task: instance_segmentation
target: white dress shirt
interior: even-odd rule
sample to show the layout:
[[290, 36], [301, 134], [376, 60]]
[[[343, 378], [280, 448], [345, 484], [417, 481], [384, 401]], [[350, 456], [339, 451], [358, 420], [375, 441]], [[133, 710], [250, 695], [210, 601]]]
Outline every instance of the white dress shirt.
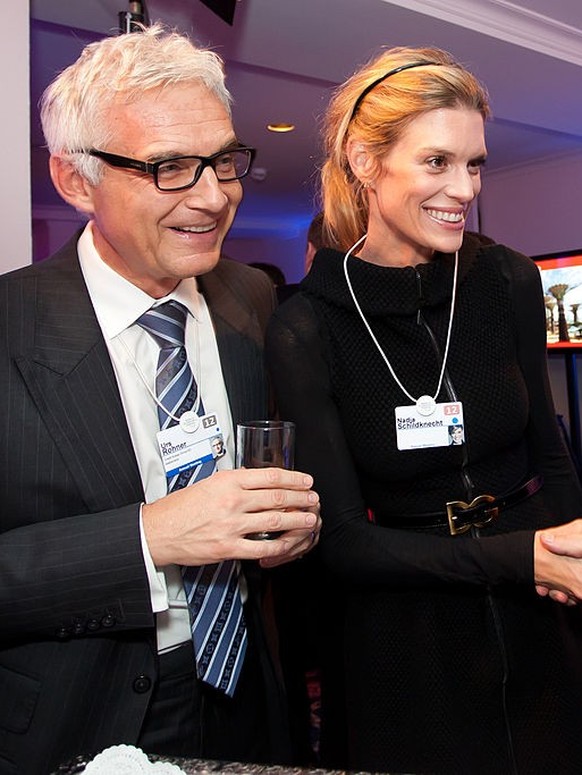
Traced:
[[[110, 268], [100, 257], [94, 245], [91, 221], [79, 239], [78, 250], [81, 269], [111, 358], [144, 490], [146, 503], [151, 503], [167, 494], [166, 478], [156, 438], [159, 426], [155, 393], [155, 378], [159, 349], [153, 338], [136, 323], [137, 319], [153, 306], [175, 298], [189, 310], [186, 326], [185, 343], [190, 365], [197, 382], [205, 411], [216, 413], [219, 419], [227, 452], [218, 462], [219, 469], [233, 468], [234, 454], [233, 425], [213, 325], [205, 300], [199, 292], [195, 278], [183, 279], [173, 292], [161, 299], [154, 299]], [[177, 566], [154, 567], [142, 529], [142, 547], [151, 590], [152, 610], [156, 615], [158, 651], [163, 652], [191, 639], [189, 616], [180, 570]], [[194, 363], [194, 355], [199, 353], [199, 363]]]

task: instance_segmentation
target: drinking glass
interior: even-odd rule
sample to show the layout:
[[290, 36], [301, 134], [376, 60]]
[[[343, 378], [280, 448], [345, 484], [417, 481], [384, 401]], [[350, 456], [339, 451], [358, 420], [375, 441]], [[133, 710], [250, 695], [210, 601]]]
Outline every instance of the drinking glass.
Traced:
[[[236, 458], [236, 468], [257, 468], [276, 467], [286, 469], [294, 469], [295, 424], [288, 421], [264, 420], [252, 420], [237, 425]], [[257, 540], [269, 540], [277, 537], [281, 533], [263, 531], [256, 533], [249, 534], [245, 537]]]

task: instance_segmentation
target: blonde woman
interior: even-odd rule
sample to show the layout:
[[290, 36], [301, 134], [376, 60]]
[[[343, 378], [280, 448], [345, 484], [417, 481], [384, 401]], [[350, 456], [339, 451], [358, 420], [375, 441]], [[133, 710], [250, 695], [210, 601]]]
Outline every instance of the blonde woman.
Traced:
[[[551, 554], [542, 544], [542, 530], [582, 514], [582, 494], [556, 426], [545, 363], [544, 305], [537, 269], [529, 259], [486, 238], [465, 231], [468, 214], [481, 188], [481, 170], [487, 155], [484, 126], [489, 113], [487, 93], [472, 74], [440, 49], [388, 49], [340, 87], [330, 104], [325, 125], [326, 161], [321, 175], [327, 240], [342, 250], [319, 250], [299, 293], [277, 312], [269, 328], [267, 353], [282, 415], [297, 424], [297, 465], [312, 474], [321, 499], [323, 526], [320, 548], [336, 594], [346, 599], [345, 636], [333, 648], [344, 649], [349, 769], [440, 774], [576, 773], [582, 761], [582, 635], [579, 609], [552, 602], [575, 603], [582, 594], [580, 561]], [[464, 443], [449, 445], [449, 425], [463, 426]]]

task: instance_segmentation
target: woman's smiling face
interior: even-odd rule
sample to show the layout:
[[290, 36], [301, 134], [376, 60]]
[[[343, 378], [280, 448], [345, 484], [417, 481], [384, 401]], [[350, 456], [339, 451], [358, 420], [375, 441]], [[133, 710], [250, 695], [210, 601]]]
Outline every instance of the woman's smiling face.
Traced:
[[415, 118], [380, 163], [380, 172], [371, 182], [368, 191], [369, 205], [368, 236], [360, 257], [374, 262], [402, 265], [427, 262], [435, 251], [454, 253], [461, 245], [468, 210], [481, 189], [481, 169], [486, 157], [483, 116], [477, 111], [465, 108], [444, 108], [430, 111]]

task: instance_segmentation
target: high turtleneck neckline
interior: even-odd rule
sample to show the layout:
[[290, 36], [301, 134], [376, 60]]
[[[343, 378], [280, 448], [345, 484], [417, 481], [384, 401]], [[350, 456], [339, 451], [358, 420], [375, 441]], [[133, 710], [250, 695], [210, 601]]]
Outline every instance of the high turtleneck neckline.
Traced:
[[[423, 307], [450, 303], [454, 263], [454, 254], [437, 254], [432, 261], [414, 266], [396, 267], [374, 264], [353, 256], [348, 259], [348, 271], [358, 302], [366, 314], [371, 316], [388, 314], [399, 315], [413, 314]], [[309, 293], [324, 298], [330, 303], [353, 310], [353, 304], [344, 275], [344, 253], [329, 248], [318, 251], [309, 274], [302, 283], [302, 288]], [[459, 256], [459, 290], [472, 265], [480, 242], [470, 235], [466, 235]]]

